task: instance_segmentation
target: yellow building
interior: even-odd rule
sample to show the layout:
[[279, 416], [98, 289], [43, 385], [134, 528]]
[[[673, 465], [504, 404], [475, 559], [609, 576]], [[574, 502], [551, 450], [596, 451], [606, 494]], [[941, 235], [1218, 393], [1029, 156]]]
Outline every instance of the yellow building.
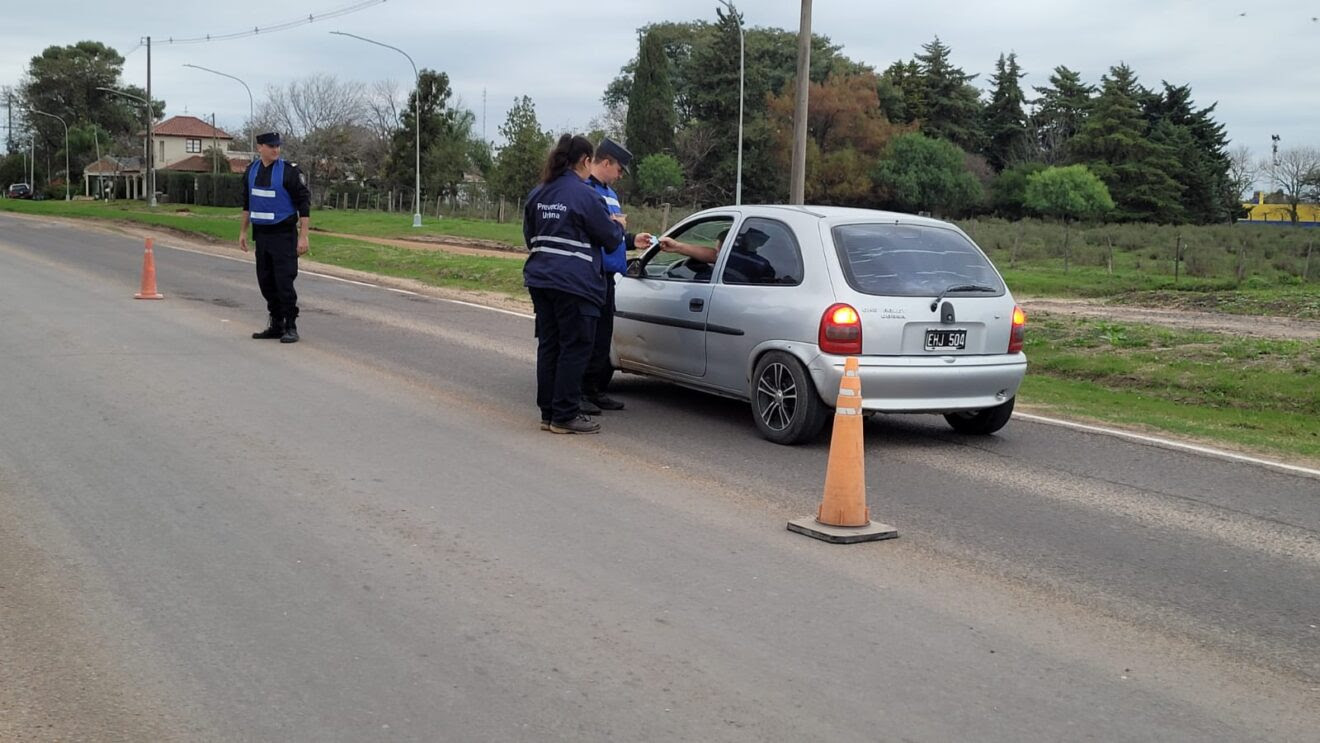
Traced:
[[[1247, 218], [1241, 221], [1252, 222], [1288, 223], [1292, 220], [1288, 204], [1266, 204], [1264, 192], [1256, 192], [1254, 202], [1243, 203], [1243, 207], [1249, 212]], [[1299, 224], [1316, 226], [1320, 224], [1320, 204], [1302, 203], [1297, 206]]]

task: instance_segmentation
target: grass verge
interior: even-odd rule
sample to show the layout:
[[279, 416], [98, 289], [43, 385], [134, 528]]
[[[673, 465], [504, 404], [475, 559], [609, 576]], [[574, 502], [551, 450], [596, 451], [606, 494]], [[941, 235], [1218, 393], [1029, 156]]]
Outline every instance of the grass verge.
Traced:
[[1029, 327], [1027, 351], [1031, 366], [1019, 396], [1024, 404], [1044, 404], [1062, 413], [1115, 423], [1140, 425], [1184, 436], [1223, 442], [1245, 448], [1320, 461], [1320, 342], [1276, 341], [1037, 313]]

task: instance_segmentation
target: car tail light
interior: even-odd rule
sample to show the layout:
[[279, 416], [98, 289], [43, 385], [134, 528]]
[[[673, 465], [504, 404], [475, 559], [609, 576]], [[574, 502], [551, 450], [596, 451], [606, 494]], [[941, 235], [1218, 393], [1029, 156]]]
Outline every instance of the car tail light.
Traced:
[[1007, 353], [1017, 353], [1023, 351], [1024, 343], [1026, 316], [1024, 311], [1019, 307], [1015, 306], [1012, 317], [1012, 325]]
[[831, 306], [822, 316], [819, 333], [819, 345], [822, 352], [837, 355], [860, 355], [862, 351], [862, 326], [858, 312], [849, 305], [840, 303]]

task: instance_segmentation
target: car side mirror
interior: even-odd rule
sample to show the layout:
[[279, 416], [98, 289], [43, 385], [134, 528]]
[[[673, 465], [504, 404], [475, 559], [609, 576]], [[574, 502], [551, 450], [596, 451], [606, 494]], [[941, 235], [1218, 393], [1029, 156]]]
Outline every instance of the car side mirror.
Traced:
[[642, 267], [641, 260], [637, 258], [633, 258], [628, 261], [625, 276], [633, 278], [640, 278], [642, 275]]

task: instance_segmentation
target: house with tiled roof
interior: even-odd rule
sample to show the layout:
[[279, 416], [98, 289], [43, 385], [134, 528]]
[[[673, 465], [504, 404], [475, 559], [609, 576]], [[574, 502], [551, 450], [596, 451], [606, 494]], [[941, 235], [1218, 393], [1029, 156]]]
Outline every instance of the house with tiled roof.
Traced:
[[201, 154], [206, 150], [214, 146], [226, 151], [234, 138], [230, 135], [197, 117], [185, 115], [174, 116], [159, 123], [152, 129], [156, 149], [155, 164], [158, 169], [174, 169], [173, 164]]

